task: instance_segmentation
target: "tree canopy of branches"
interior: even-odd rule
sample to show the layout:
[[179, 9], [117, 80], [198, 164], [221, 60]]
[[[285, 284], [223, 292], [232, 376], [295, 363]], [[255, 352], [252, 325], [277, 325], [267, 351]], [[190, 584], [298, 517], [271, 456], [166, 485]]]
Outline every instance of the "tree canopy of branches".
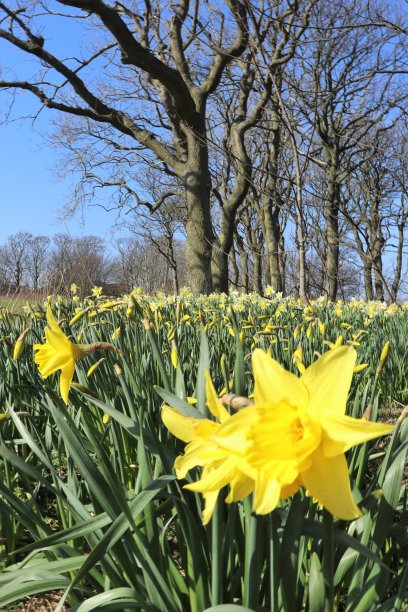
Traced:
[[[407, 215], [401, 168], [391, 164], [381, 176], [381, 187], [375, 175], [390, 133], [400, 159], [406, 159], [406, 132], [401, 128], [407, 108], [407, 16], [403, 6], [372, 0], [224, 0], [214, 4], [200, 0], [172, 2], [137, 0], [119, 3], [103, 0], [0, 1], [0, 42], [12, 46], [21, 57], [31, 57], [32, 63], [0, 74], [0, 90], [9, 95], [11, 107], [18, 93], [32, 97], [34, 117], [44, 108], [54, 111], [56, 127], [52, 137], [63, 152], [64, 168], [75, 173], [77, 186], [71, 208], [88, 203], [102, 190], [111, 194], [111, 207], [132, 209], [147, 240], [154, 241], [172, 269], [174, 290], [179, 286], [173, 241], [185, 236], [188, 282], [194, 292], [227, 291], [230, 282], [249, 290], [249, 277], [258, 291], [266, 282], [276, 290], [293, 290], [305, 300], [314, 288], [333, 300], [338, 295], [344, 249], [354, 249], [361, 261], [367, 295], [395, 299], [402, 273]], [[382, 261], [387, 246], [395, 251], [395, 271], [390, 286]], [[61, 25], [71, 29], [73, 37], [60, 48], [52, 39]], [[376, 179], [377, 201], [366, 198]], [[288, 282], [288, 269], [293, 270], [293, 280]]]

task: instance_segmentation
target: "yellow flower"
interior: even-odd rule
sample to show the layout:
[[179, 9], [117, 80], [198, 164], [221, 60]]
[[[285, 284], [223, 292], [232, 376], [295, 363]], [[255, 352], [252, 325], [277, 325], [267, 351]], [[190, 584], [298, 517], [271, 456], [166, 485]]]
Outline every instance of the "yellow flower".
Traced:
[[356, 358], [356, 351], [350, 347], [337, 347], [327, 352], [309, 367], [300, 378], [285, 370], [269, 356], [259, 349], [254, 352], [253, 363], [255, 382], [255, 406], [244, 410], [252, 410], [257, 413], [256, 423], [252, 427], [248, 436], [252, 443], [251, 449], [246, 458], [251, 466], [258, 471], [255, 486], [254, 510], [263, 515], [273, 510], [279, 499], [295, 492], [303, 484], [309, 495], [335, 516], [348, 521], [362, 515], [354, 501], [351, 492], [345, 452], [353, 446], [388, 433], [392, 430], [391, 426], [345, 416], [346, 403]]
[[304, 373], [306, 369], [303, 363], [303, 352], [300, 344], [294, 352], [292, 358], [293, 363], [296, 365], [300, 373], [302, 374]]
[[92, 288], [92, 296], [99, 297], [101, 296], [102, 292], [102, 287], [98, 287], [96, 286]]
[[[178, 479], [184, 478], [190, 469], [197, 466], [203, 467], [201, 479], [184, 487], [187, 489], [202, 493], [205, 501], [205, 507], [203, 513], [203, 524], [207, 524], [211, 518], [219, 491], [229, 483], [230, 493], [226, 499], [227, 503], [240, 500], [247, 496], [253, 489], [254, 481], [241, 471], [239, 464], [241, 457], [241, 453], [231, 453], [229, 449], [231, 445], [243, 451], [248, 444], [245, 439], [245, 427], [239, 427], [239, 421], [244, 421], [249, 419], [236, 418], [242, 416], [251, 417], [250, 413], [241, 411], [231, 416], [218, 398], [208, 373], [206, 373], [206, 392], [208, 409], [219, 422], [204, 418], [185, 417], [176, 410], [168, 406], [164, 406], [162, 410], [162, 420], [171, 433], [188, 444], [185, 449], [185, 454], [178, 457], [174, 465]], [[223, 425], [233, 420], [237, 422], [235, 427], [223, 433]]]
[[176, 459], [175, 467], [178, 478], [183, 478], [192, 467], [203, 467], [201, 479], [185, 486], [202, 494], [206, 502], [203, 518], [204, 524], [210, 520], [219, 491], [228, 484], [230, 490], [225, 502], [238, 501], [254, 492], [254, 511], [259, 514], [266, 514], [272, 511], [280, 500], [292, 495], [303, 485], [311, 497], [337, 517], [347, 520], [355, 519], [362, 514], [352, 498], [345, 452], [353, 446], [389, 433], [393, 427], [345, 416], [346, 403], [356, 358], [354, 348], [343, 346], [328, 351], [308, 368], [300, 378], [287, 371], [262, 350], [254, 350], [253, 367], [255, 382], [254, 399], [256, 405], [244, 407], [231, 416], [218, 399], [208, 374], [206, 384], [207, 404], [211, 412], [219, 421], [182, 416], [175, 410], [165, 406], [162, 415], [164, 423], [173, 434], [187, 443], [185, 454]]
[[45, 331], [46, 340], [45, 344], [35, 344], [33, 348], [36, 352], [35, 358], [35, 362], [39, 367], [40, 374], [46, 378], [61, 368], [60, 389], [61, 396], [65, 403], [68, 403], [68, 396], [75, 368], [75, 362], [85, 355], [83, 346], [72, 343], [63, 332], [59, 326], [53, 315], [50, 306], [47, 310], [47, 318], [48, 326]]

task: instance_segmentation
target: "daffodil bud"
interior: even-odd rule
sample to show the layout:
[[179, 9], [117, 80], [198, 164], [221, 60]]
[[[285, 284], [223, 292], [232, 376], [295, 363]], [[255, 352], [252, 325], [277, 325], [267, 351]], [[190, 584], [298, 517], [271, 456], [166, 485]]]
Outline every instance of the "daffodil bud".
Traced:
[[174, 340], [172, 342], [171, 357], [171, 361], [174, 368], [176, 369], [178, 364], [178, 353], [176, 344]]
[[74, 324], [80, 320], [89, 312], [90, 308], [89, 307], [79, 311], [71, 318], [70, 323], [69, 321], [70, 326]]
[[390, 348], [390, 342], [388, 341], [384, 344], [380, 357], [380, 364], [384, 365], [388, 357]]
[[29, 328], [26, 328], [20, 335], [14, 345], [13, 354], [13, 360], [17, 361], [21, 355], [24, 349], [25, 343], [25, 338], [28, 332], [29, 332]]
[[353, 372], [356, 373], [360, 372], [367, 368], [369, 364], [367, 363], [362, 363], [364, 364], [360, 364], [354, 367]]
[[116, 362], [113, 367], [114, 367], [114, 371], [116, 375], [116, 376], [120, 377], [122, 374], [122, 370], [118, 364]]
[[114, 340], [118, 339], [120, 337], [121, 329], [119, 325], [114, 331], [111, 336], [111, 339]]
[[88, 369], [87, 374], [88, 379], [99, 367], [105, 360], [105, 358], [101, 358]]

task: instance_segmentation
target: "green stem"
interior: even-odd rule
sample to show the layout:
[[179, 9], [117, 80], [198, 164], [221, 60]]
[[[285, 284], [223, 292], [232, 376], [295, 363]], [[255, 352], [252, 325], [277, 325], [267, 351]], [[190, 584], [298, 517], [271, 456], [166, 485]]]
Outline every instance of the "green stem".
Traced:
[[278, 599], [279, 577], [278, 573], [279, 563], [279, 545], [277, 531], [276, 517], [273, 511], [269, 516], [269, 530], [270, 534], [269, 541], [270, 583], [270, 608], [271, 612], [278, 612]]
[[334, 584], [333, 580], [334, 576], [334, 540], [333, 517], [325, 508], [323, 511], [323, 573], [325, 584], [326, 595], [324, 612], [333, 612], [334, 594]]
[[219, 494], [211, 521], [211, 539], [212, 555], [211, 559], [212, 563], [211, 586], [212, 584], [211, 593], [212, 605], [214, 606], [222, 603], [222, 550], [222, 536], [223, 514], [223, 496]]
[[251, 514], [252, 510], [252, 497], [249, 497], [244, 500], [245, 518], [245, 558], [244, 581], [244, 590], [243, 605], [252, 609], [257, 609], [258, 605], [260, 577], [261, 563], [261, 536], [260, 523], [257, 516]]

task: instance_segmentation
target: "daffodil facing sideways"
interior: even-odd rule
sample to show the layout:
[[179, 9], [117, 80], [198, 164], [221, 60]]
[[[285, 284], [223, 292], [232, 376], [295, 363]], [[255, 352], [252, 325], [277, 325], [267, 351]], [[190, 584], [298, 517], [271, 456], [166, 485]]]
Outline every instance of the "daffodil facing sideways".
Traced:
[[[185, 454], [177, 458], [174, 465], [178, 479], [183, 479], [191, 468], [199, 466], [203, 468], [201, 479], [196, 482], [185, 485], [186, 489], [202, 493], [205, 501], [205, 507], [203, 513], [203, 523], [207, 524], [211, 518], [219, 492], [224, 486], [229, 485], [230, 489], [226, 502], [240, 501], [253, 491], [254, 480], [241, 470], [240, 462], [235, 453], [231, 453], [228, 447], [232, 444], [236, 447], [241, 449], [248, 448], [250, 444], [246, 438], [246, 427], [239, 427], [238, 420], [245, 421], [242, 417], [252, 417], [252, 413], [243, 410], [231, 416], [224, 406], [219, 400], [207, 371], [206, 376], [206, 387], [207, 405], [211, 413], [215, 417], [216, 421], [204, 418], [185, 417], [176, 410], [168, 406], [164, 406], [162, 410], [162, 420], [172, 434], [187, 443]], [[234, 420], [233, 432], [228, 445], [224, 448], [222, 431], [224, 426]]]
[[35, 344], [33, 348], [36, 352], [34, 360], [38, 366], [40, 374], [45, 378], [61, 369], [60, 386], [60, 393], [63, 400], [67, 405], [69, 392], [77, 361], [99, 349], [104, 349], [112, 351], [117, 351], [116, 347], [108, 343], [102, 342], [84, 345], [76, 344], [70, 341], [61, 329], [54, 317], [50, 307], [47, 308], [47, 320], [48, 326], [45, 330], [45, 336], [46, 340], [44, 344]]
[[342, 346], [329, 350], [298, 377], [287, 371], [267, 354], [258, 348], [253, 355], [253, 369], [255, 382], [254, 405], [245, 407], [231, 416], [218, 399], [209, 378], [207, 382], [207, 405], [219, 422], [182, 416], [169, 407], [163, 409], [163, 422], [174, 435], [188, 443], [184, 455], [176, 458], [175, 467], [178, 478], [184, 478], [189, 469], [199, 466], [204, 468], [200, 480], [186, 486], [188, 489], [201, 492], [206, 500], [203, 522], [209, 522], [219, 491], [228, 484], [230, 489], [226, 502], [241, 500], [250, 493], [254, 494], [254, 511], [259, 514], [267, 514], [275, 508], [279, 501], [297, 492], [302, 485], [307, 493], [332, 514], [340, 519], [351, 520], [362, 515], [352, 496], [345, 453], [351, 447], [391, 432], [393, 426], [350, 417], [345, 414], [347, 398], [355, 365], [356, 353], [352, 347]]

